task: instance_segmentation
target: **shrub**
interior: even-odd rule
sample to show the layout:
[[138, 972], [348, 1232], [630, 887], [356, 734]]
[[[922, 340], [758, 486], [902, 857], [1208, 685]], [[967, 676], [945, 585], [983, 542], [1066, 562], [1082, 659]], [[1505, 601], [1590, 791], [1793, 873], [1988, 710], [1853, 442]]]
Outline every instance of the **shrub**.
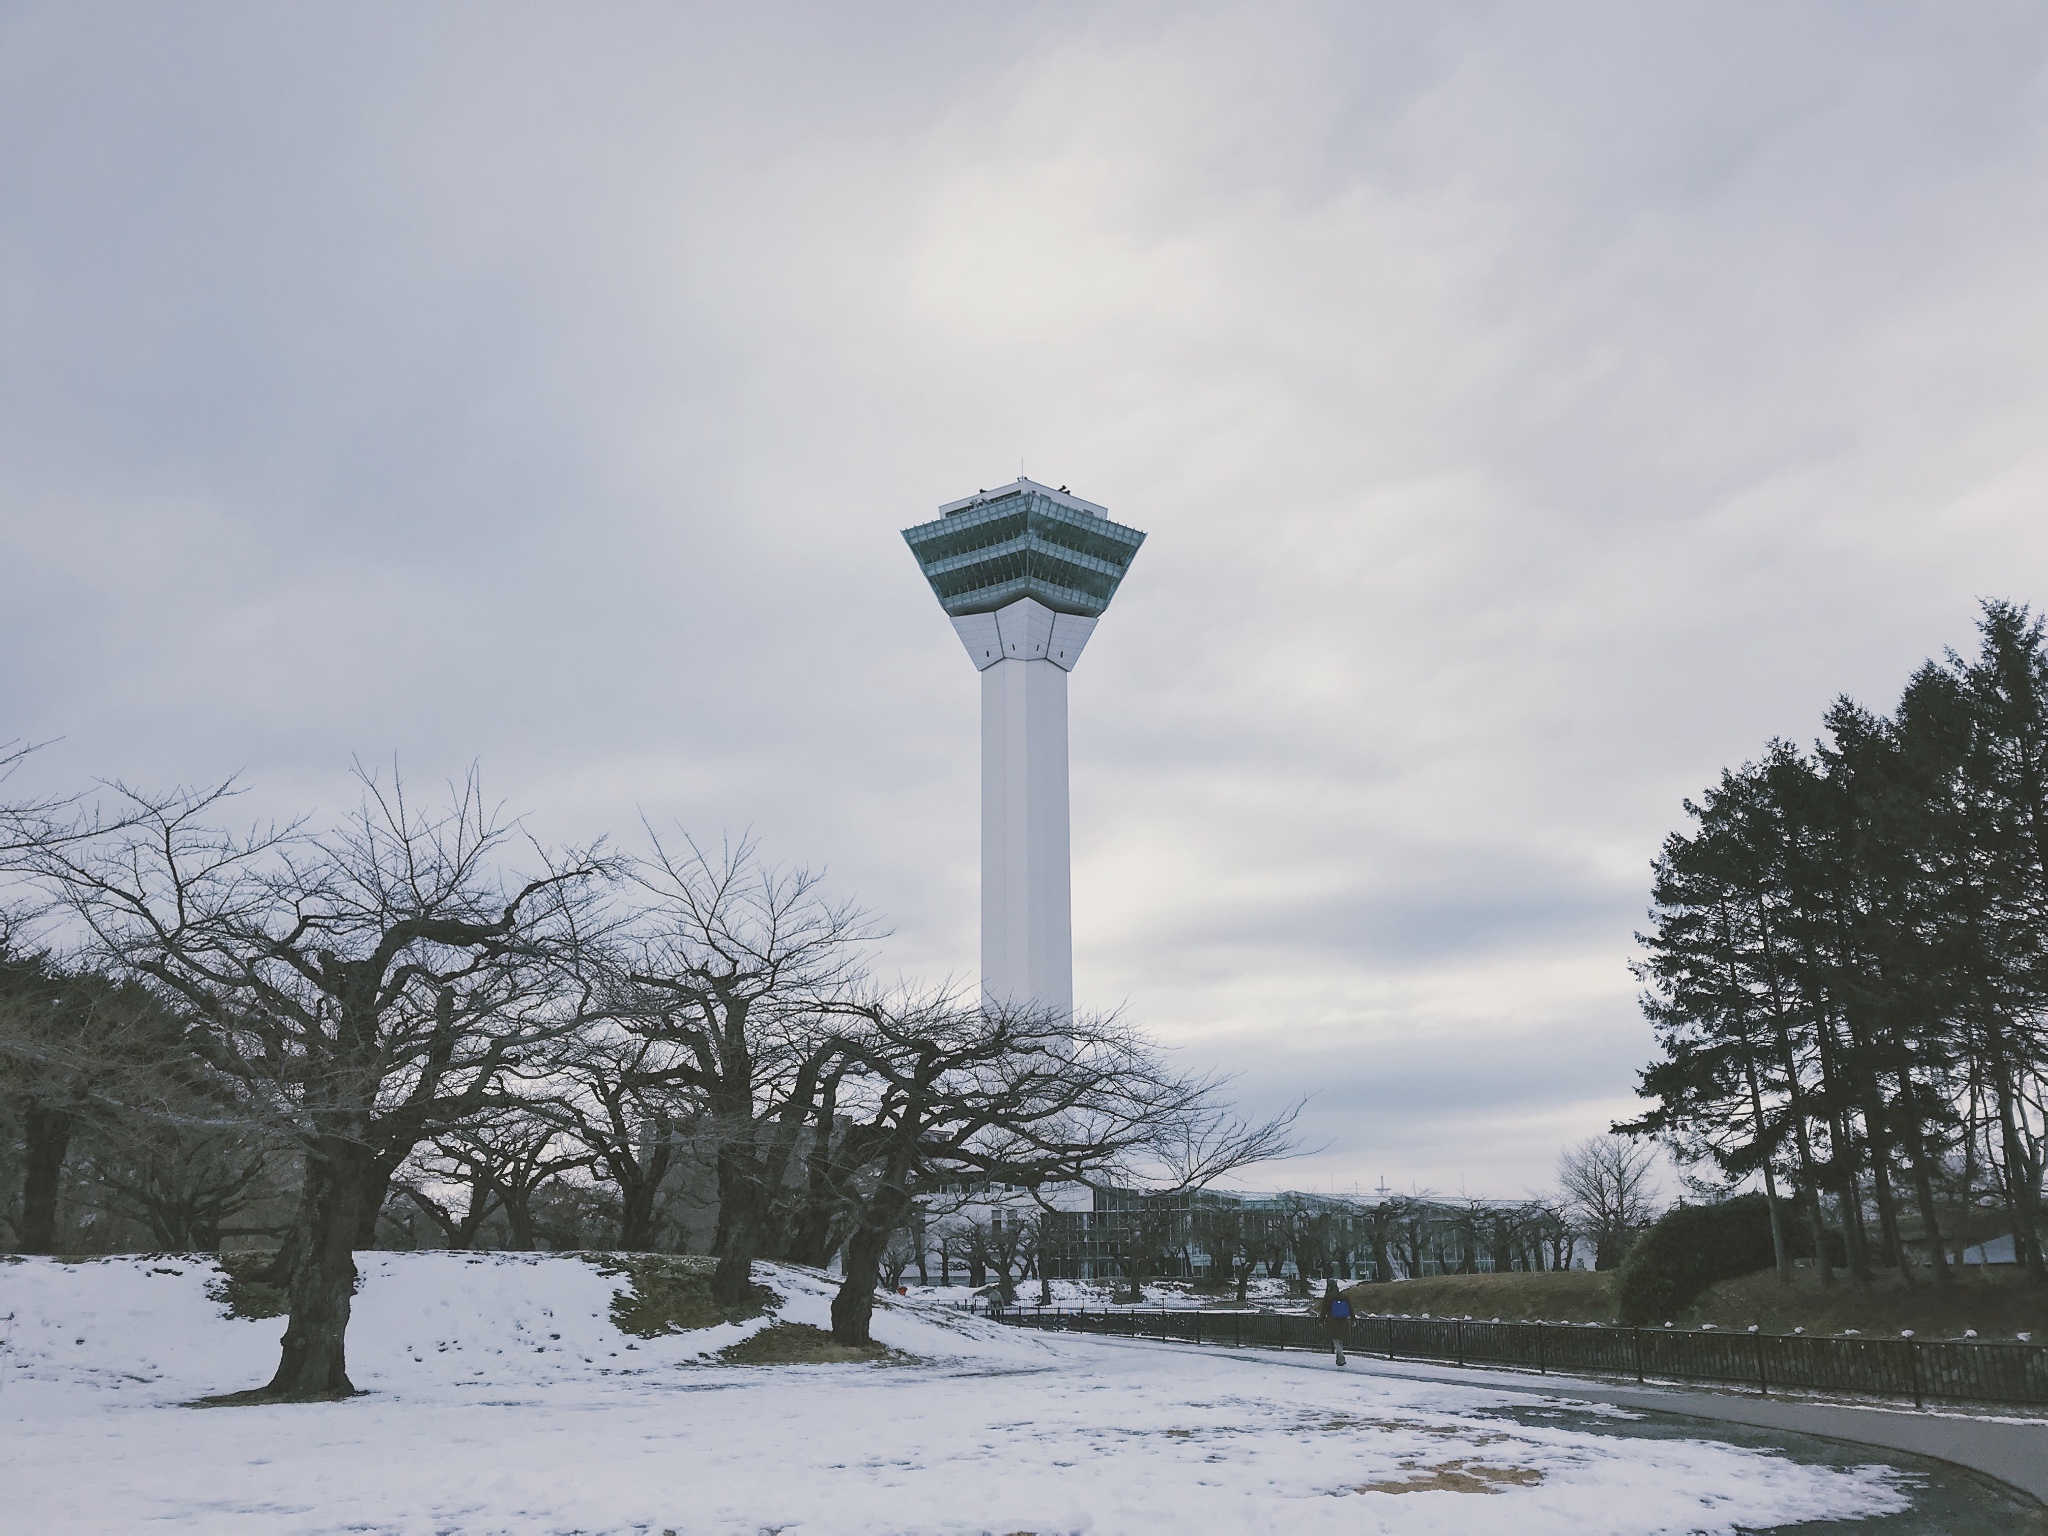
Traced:
[[644, 1338], [699, 1329], [756, 1316], [779, 1307], [781, 1298], [762, 1285], [752, 1285], [753, 1301], [734, 1307], [721, 1307], [711, 1295], [710, 1282], [715, 1261], [703, 1256], [637, 1254], [587, 1254], [580, 1256], [607, 1275], [626, 1277], [627, 1288], [615, 1293], [611, 1307], [613, 1323], [620, 1331]]
[[849, 1346], [836, 1341], [830, 1333], [806, 1324], [776, 1323], [721, 1351], [721, 1357], [731, 1363], [749, 1365], [887, 1362], [899, 1358], [882, 1345]]
[[1641, 1326], [1670, 1320], [1714, 1283], [1772, 1267], [1774, 1260], [1767, 1200], [1761, 1193], [1750, 1193], [1717, 1203], [1675, 1207], [1651, 1226], [1633, 1245], [1618, 1274], [1618, 1312], [1623, 1322]]

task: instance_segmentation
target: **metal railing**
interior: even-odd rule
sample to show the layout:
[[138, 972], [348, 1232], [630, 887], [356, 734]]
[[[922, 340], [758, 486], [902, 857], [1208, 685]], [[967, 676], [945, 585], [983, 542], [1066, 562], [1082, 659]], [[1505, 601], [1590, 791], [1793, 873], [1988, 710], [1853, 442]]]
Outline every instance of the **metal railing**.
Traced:
[[[1917, 1408], [1933, 1400], [2021, 1406], [2048, 1406], [2048, 1346], [2027, 1343], [1856, 1336], [1819, 1336], [1446, 1319], [1359, 1316], [1349, 1325], [1347, 1350], [1391, 1359], [1407, 1359], [1649, 1380], [1714, 1383], [1755, 1389], [1911, 1399]], [[1331, 1347], [1323, 1320], [1313, 1315], [1251, 1311], [991, 1307], [989, 1317], [1014, 1326], [1218, 1346], [1327, 1351]]]

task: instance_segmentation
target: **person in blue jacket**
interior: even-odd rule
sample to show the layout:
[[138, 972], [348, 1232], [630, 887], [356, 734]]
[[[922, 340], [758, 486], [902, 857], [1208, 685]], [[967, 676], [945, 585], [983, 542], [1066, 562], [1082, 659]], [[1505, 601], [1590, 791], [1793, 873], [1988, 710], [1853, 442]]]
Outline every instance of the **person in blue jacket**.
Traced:
[[1334, 1278], [1326, 1281], [1326, 1290], [1318, 1305], [1318, 1311], [1323, 1320], [1326, 1334], [1333, 1348], [1335, 1362], [1340, 1368], [1346, 1365], [1345, 1347], [1352, 1311], [1349, 1303], [1340, 1293]]

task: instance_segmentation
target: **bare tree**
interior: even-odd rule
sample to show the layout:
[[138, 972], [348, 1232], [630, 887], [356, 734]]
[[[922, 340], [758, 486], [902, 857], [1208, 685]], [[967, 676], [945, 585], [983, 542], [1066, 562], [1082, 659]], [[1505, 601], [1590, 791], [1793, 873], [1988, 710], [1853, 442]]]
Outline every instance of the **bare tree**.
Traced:
[[[499, 1200], [489, 1178], [475, 1160], [463, 1155], [465, 1149], [450, 1136], [417, 1146], [392, 1180], [393, 1197], [406, 1199], [439, 1233], [450, 1250], [468, 1250], [475, 1245], [487, 1221], [499, 1210]], [[461, 1193], [460, 1205], [450, 1194], [458, 1189]]]
[[1568, 1270], [1574, 1266], [1578, 1236], [1574, 1229], [1570, 1208], [1564, 1199], [1553, 1196], [1536, 1199], [1531, 1206], [1535, 1228], [1533, 1241], [1546, 1251], [1549, 1270]]
[[554, 856], [529, 846], [539, 871], [509, 884], [499, 872], [515, 831], [485, 807], [474, 771], [442, 812], [425, 816], [408, 806], [402, 786], [358, 769], [363, 801], [336, 830], [316, 837], [295, 826], [235, 834], [213, 825], [233, 786], [151, 800], [136, 795], [111, 823], [74, 822], [30, 849], [21, 862], [66, 902], [106, 964], [148, 981], [190, 1016], [190, 1046], [299, 1150], [305, 1164], [297, 1219], [284, 1253], [290, 1312], [277, 1373], [253, 1398], [306, 1399], [351, 1394], [343, 1344], [357, 1274], [351, 1252], [371, 1231], [396, 1168], [419, 1142], [463, 1124], [492, 1103], [504, 1074], [582, 1023], [591, 995], [580, 966], [594, 920], [595, 885], [609, 870], [595, 849]]
[[1374, 1271], [1372, 1279], [1381, 1283], [1391, 1282], [1395, 1278], [1393, 1264], [1392, 1232], [1399, 1213], [1399, 1202], [1383, 1197], [1362, 1213]]
[[1144, 1039], [1120, 1019], [1076, 1018], [1041, 1010], [996, 1009], [938, 994], [867, 1002], [828, 1046], [846, 1068], [840, 1102], [849, 1122], [837, 1158], [836, 1191], [854, 1215], [843, 1250], [844, 1281], [833, 1303], [833, 1332], [843, 1343], [866, 1343], [880, 1258], [891, 1236], [906, 1224], [920, 1192], [996, 1181], [1029, 1189], [1092, 1178], [1140, 1183], [1213, 1176], [1234, 1166], [1228, 1128], [1236, 1127], [1237, 1155], [1247, 1162], [1287, 1148], [1285, 1126], [1241, 1125], [1218, 1103], [1215, 1080], [1175, 1074]]
[[1029, 1217], [1026, 1241], [1029, 1249], [1031, 1264], [1039, 1283], [1039, 1306], [1053, 1305], [1051, 1283], [1054, 1268], [1067, 1258], [1066, 1239], [1070, 1229], [1062, 1213], [1047, 1207], [1042, 1201]]
[[1133, 1197], [1134, 1208], [1110, 1229], [1106, 1245], [1108, 1256], [1125, 1281], [1126, 1289], [1121, 1299], [1132, 1305], [1143, 1301], [1146, 1280], [1167, 1270], [1170, 1256], [1188, 1237], [1188, 1211], [1166, 1195], [1140, 1194]]
[[953, 1265], [962, 1259], [969, 1239], [958, 1223], [944, 1222], [934, 1228], [933, 1249], [940, 1259], [941, 1279], [942, 1287], [951, 1288]]
[[1406, 1277], [1412, 1279], [1424, 1276], [1436, 1236], [1434, 1212], [1440, 1206], [1433, 1196], [1419, 1191], [1406, 1196], [1398, 1196], [1385, 1203], [1395, 1253]]
[[904, 1274], [916, 1260], [915, 1238], [907, 1227], [892, 1236], [882, 1256], [880, 1267], [885, 1288], [892, 1292], [899, 1288]]
[[221, 1119], [218, 1105], [179, 1096], [156, 1110], [101, 1111], [90, 1116], [79, 1173], [78, 1200], [98, 1210], [141, 1225], [159, 1250], [189, 1253], [217, 1253], [225, 1230], [233, 1220], [275, 1199], [279, 1150], [250, 1125]]
[[811, 872], [767, 867], [750, 841], [724, 847], [716, 858], [690, 841], [673, 851], [650, 832], [654, 856], [634, 868], [633, 878], [644, 894], [635, 952], [626, 969], [623, 1013], [635, 1034], [676, 1048], [660, 1078], [702, 1099], [719, 1201], [712, 1294], [723, 1304], [741, 1304], [750, 1294], [752, 1261], [777, 1246], [776, 1217], [806, 1125], [817, 1123], [818, 1101], [835, 1049], [828, 1044], [833, 1016], [861, 984], [861, 947], [876, 934], [858, 907], [825, 901]]
[[1191, 1212], [1190, 1225], [1192, 1236], [1208, 1255], [1221, 1278], [1234, 1285], [1237, 1300], [1241, 1305], [1247, 1301], [1249, 1281], [1260, 1259], [1260, 1245], [1255, 1230], [1265, 1215], [1230, 1204], [1197, 1202]]
[[693, 1153], [695, 1128], [701, 1118], [702, 1094], [678, 1080], [673, 1044], [636, 1035], [608, 1035], [583, 1041], [558, 1073], [558, 1091], [539, 1110], [584, 1148], [595, 1171], [618, 1187], [620, 1207], [618, 1248], [633, 1253], [656, 1248], [660, 1196], [664, 1183]]
[[1596, 1269], [1617, 1268], [1636, 1234], [1654, 1217], [1659, 1193], [1654, 1177], [1655, 1148], [1612, 1135], [1597, 1135], [1561, 1152], [1557, 1169], [1558, 1182], [1577, 1227], [1594, 1243]]
[[1330, 1212], [1319, 1204], [1298, 1196], [1284, 1198], [1280, 1218], [1285, 1223], [1286, 1240], [1295, 1262], [1295, 1289], [1298, 1296], [1307, 1298], [1311, 1279], [1322, 1277], [1329, 1270], [1333, 1219]]
[[1030, 1258], [1028, 1242], [1029, 1224], [1014, 1218], [1005, 1221], [1003, 1212], [995, 1211], [985, 1226], [985, 1247], [1003, 1302], [1007, 1305], [1015, 1302], [1017, 1282], [1023, 1278]]
[[[591, 1166], [592, 1153], [566, 1136], [558, 1121], [523, 1104], [508, 1104], [491, 1109], [469, 1123], [438, 1136], [415, 1151], [406, 1166], [414, 1176], [397, 1180], [403, 1194], [444, 1233], [451, 1248], [472, 1248], [493, 1214], [504, 1218], [506, 1248], [528, 1252], [536, 1246], [532, 1202], [541, 1189], [564, 1174]], [[465, 1208], [459, 1213], [435, 1200], [433, 1190], [451, 1186], [465, 1190]]]

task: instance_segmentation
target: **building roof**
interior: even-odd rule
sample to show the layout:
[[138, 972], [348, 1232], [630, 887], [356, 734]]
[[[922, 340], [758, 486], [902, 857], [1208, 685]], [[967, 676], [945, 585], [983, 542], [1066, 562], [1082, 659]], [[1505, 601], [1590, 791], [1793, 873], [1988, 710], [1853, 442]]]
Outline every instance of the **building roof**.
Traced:
[[1103, 507], [1020, 477], [1015, 483], [943, 505], [938, 519], [903, 530], [903, 534], [946, 613], [953, 617], [994, 612], [1020, 599], [1032, 598], [1055, 612], [1097, 617], [1106, 609], [1146, 534], [1109, 520]]

